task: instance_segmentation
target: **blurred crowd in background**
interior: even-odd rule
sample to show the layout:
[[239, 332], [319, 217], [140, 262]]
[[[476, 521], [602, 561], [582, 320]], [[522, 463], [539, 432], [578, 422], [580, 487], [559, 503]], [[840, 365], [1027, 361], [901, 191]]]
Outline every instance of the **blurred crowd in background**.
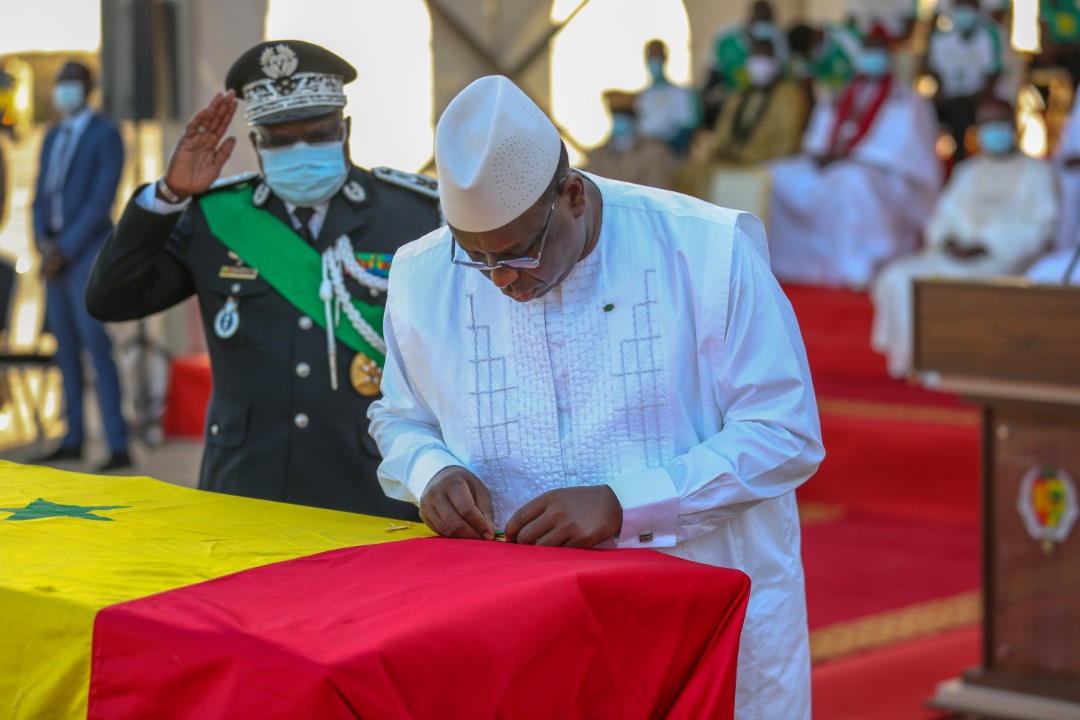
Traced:
[[648, 43], [644, 54], [652, 84], [637, 94], [610, 90], [605, 97], [612, 116], [611, 138], [589, 156], [586, 168], [605, 176], [686, 193], [726, 207], [753, 211], [767, 224], [773, 271], [781, 282], [870, 291], [875, 304], [874, 347], [888, 356], [890, 373], [901, 378], [910, 372], [912, 280], [929, 276], [980, 278], [1027, 273], [1032, 280], [1061, 283], [1073, 275], [1080, 218], [1080, 127], [1071, 109], [1080, 70], [1080, 11], [1075, 3], [1044, 0], [1040, 6], [1040, 50], [1018, 53], [1011, 41], [1013, 4], [1005, 0], [942, 0], [927, 14], [917, 2], [853, 3], [845, 23], [780, 27], [768, 0], [749, 2], [744, 23], [717, 32], [706, 77], [698, 87], [677, 87], [665, 74], [666, 48], [660, 40]]

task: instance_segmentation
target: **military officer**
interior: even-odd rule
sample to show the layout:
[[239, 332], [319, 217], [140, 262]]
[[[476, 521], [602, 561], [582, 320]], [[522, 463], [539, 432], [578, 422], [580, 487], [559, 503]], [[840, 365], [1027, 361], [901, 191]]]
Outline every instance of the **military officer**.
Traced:
[[[297, 40], [265, 42], [243, 54], [227, 73], [226, 90], [193, 116], [160, 181], [138, 190], [98, 256], [85, 293], [90, 315], [106, 321], [129, 320], [158, 312], [197, 295], [211, 359], [213, 392], [207, 413], [200, 489], [404, 519], [416, 517], [415, 507], [385, 497], [375, 477], [380, 456], [367, 431], [366, 409], [378, 393], [385, 348], [381, 333], [387, 273], [395, 249], [441, 225], [436, 188], [428, 178], [385, 168], [365, 170], [350, 163], [344, 85], [356, 78], [355, 68], [325, 48]], [[242, 96], [262, 174], [222, 181], [217, 179], [237, 140], [224, 134]]]

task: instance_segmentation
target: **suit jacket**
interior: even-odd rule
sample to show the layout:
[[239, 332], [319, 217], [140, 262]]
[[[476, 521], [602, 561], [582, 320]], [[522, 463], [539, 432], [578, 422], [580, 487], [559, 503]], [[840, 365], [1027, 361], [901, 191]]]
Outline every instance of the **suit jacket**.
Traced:
[[[359, 395], [350, 383], [349, 370], [356, 352], [339, 341], [336, 346], [338, 390], [331, 390], [326, 332], [279, 294], [261, 275], [250, 281], [221, 276], [223, 268], [237, 264], [227, 247], [211, 233], [197, 197], [181, 214], [161, 215], [143, 209], [132, 200], [98, 256], [86, 290], [87, 310], [101, 320], [120, 321], [152, 314], [197, 295], [211, 360], [213, 391], [207, 417], [199, 488], [232, 494], [405, 519], [417, 519], [416, 507], [385, 497], [377, 481], [378, 449], [368, 434], [367, 409], [373, 398]], [[332, 199], [314, 248], [321, 252], [347, 233], [357, 252], [394, 253], [398, 247], [431, 231], [442, 223], [436, 199], [355, 167], [349, 177], [363, 188], [363, 193], [339, 191]], [[230, 296], [238, 301], [239, 326], [234, 336], [222, 339], [213, 331], [215, 318]], [[283, 201], [271, 193], [260, 208], [292, 226]], [[381, 293], [375, 294], [348, 278], [350, 294], [367, 302], [386, 303]], [[256, 199], [270, 190], [257, 177], [241, 181], [257, 185]]]
[[[112, 210], [124, 162], [124, 149], [122, 140], [116, 126], [104, 116], [93, 114], [72, 152], [61, 188], [63, 227], [57, 238], [61, 253], [73, 264], [86, 255], [93, 256], [113, 227]], [[49, 236], [49, 197], [45, 189], [54, 147], [60, 133], [60, 125], [54, 125], [47, 133], [43, 144], [33, 207], [34, 232], [38, 243]]]

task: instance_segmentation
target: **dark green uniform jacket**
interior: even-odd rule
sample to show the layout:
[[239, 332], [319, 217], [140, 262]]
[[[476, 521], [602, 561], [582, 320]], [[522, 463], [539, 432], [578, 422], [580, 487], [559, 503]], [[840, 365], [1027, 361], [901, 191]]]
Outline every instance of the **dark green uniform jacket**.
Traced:
[[[336, 345], [338, 390], [331, 389], [326, 332], [277, 292], [261, 275], [253, 280], [222, 276], [222, 268], [239, 264], [237, 258], [211, 233], [197, 197], [183, 212], [164, 216], [143, 209], [132, 200], [98, 256], [85, 293], [90, 314], [103, 321], [129, 320], [154, 314], [197, 295], [211, 361], [213, 390], [205, 425], [205, 448], [198, 486], [204, 490], [396, 518], [416, 519], [415, 507], [385, 497], [377, 481], [378, 450], [369, 435], [366, 414], [371, 400], [355, 391], [348, 375], [355, 352], [340, 341]], [[333, 197], [314, 248], [320, 253], [346, 233], [358, 253], [392, 254], [398, 247], [435, 229], [442, 222], [431, 180], [379, 168], [373, 172], [354, 167], [343, 190]], [[256, 177], [238, 181], [252, 183], [258, 212], [269, 212], [292, 227], [284, 202]], [[214, 332], [215, 318], [230, 296], [236, 299], [239, 325], [234, 335], [224, 339]], [[384, 305], [386, 298], [347, 277], [346, 286], [353, 297]]]

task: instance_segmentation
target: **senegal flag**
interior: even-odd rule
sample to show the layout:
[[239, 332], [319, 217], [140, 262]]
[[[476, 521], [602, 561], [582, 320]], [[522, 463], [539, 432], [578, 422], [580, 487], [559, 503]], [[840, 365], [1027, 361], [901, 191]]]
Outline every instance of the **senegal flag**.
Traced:
[[738, 639], [750, 587], [745, 575], [644, 551], [578, 551], [432, 538], [422, 525], [394, 531], [399, 521], [214, 494], [140, 478], [85, 475], [0, 462], [0, 718], [365, 718], [732, 717]]

